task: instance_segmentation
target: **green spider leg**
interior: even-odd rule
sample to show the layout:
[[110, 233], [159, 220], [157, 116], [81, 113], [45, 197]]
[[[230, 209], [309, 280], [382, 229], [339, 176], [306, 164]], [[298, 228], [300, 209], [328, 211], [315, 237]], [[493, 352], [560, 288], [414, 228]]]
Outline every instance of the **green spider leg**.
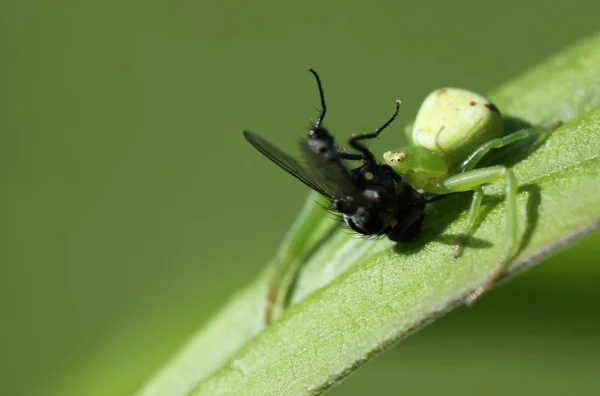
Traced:
[[556, 122], [546, 127], [542, 126], [538, 126], [520, 130], [500, 138], [493, 139], [483, 144], [478, 148], [465, 160], [462, 163], [458, 168], [458, 172], [464, 172], [475, 168], [481, 159], [491, 150], [501, 148], [521, 140], [529, 138], [536, 135], [542, 135], [552, 131], [562, 124], [561, 122]]
[[[504, 250], [494, 272], [488, 281], [474, 292], [468, 299], [468, 303], [472, 304], [484, 293], [503, 275], [516, 251], [515, 243], [517, 231], [516, 219], [517, 215], [516, 205], [517, 183], [513, 173], [509, 169], [505, 168], [503, 177], [499, 175], [503, 173], [496, 169], [496, 178], [505, 178], [506, 192], [506, 213], [505, 218], [507, 230], [507, 237]], [[493, 149], [501, 148], [521, 140], [550, 132], [560, 126], [561, 122], [556, 122], [547, 127], [542, 126], [523, 129], [500, 138], [490, 140], [479, 147], [457, 168], [460, 173], [445, 180], [442, 184], [447, 187], [458, 180], [459, 185], [473, 179], [481, 181], [487, 176], [474, 174], [473, 170], [484, 156]], [[454, 258], [459, 258], [464, 249], [464, 242], [473, 235], [479, 210], [483, 197], [483, 191], [481, 185], [471, 188], [474, 192], [466, 223], [462, 232], [459, 236], [454, 251]], [[470, 176], [466, 179], [460, 178], [462, 176]], [[484, 168], [480, 171], [484, 171], [491, 168]], [[491, 167], [497, 169], [498, 167]]]
[[483, 190], [481, 186], [473, 189], [473, 195], [465, 226], [464, 226], [463, 230], [457, 239], [454, 251], [453, 258], [459, 258], [462, 254], [464, 250], [464, 243], [466, 239], [470, 238], [473, 234], [475, 229], [476, 221], [480, 206], [482, 202], [483, 198]]
[[[500, 138], [493, 139], [485, 143], [475, 150], [458, 168], [459, 175], [474, 169], [482, 158], [491, 150], [501, 148], [521, 140], [525, 139], [548, 132], [548, 129], [544, 127], [531, 127], [533, 128], [523, 129]], [[473, 235], [479, 210], [483, 197], [483, 192], [481, 187], [474, 189], [473, 196], [466, 223], [463, 230], [459, 236], [454, 251], [454, 257], [459, 258], [464, 250], [464, 242]]]
[[517, 206], [516, 202], [518, 187], [517, 181], [512, 170], [504, 166], [494, 166], [486, 168], [477, 169], [458, 174], [439, 182], [436, 193], [450, 193], [468, 191], [474, 191], [473, 197], [466, 224], [455, 249], [455, 258], [462, 252], [462, 241], [473, 234], [475, 222], [483, 196], [482, 185], [504, 180], [506, 203], [505, 219], [506, 227], [506, 238], [503, 251], [493, 272], [485, 284], [472, 293], [467, 302], [471, 304], [485, 292], [503, 275], [515, 254], [518, 246], [515, 242], [517, 238]]
[[[501, 148], [516, 142], [522, 140], [538, 135], [542, 135], [552, 131], [562, 124], [559, 122], [555, 122], [547, 127], [539, 126], [521, 130], [505, 136], [501, 138], [493, 139], [485, 143], [478, 148], [459, 166], [458, 171], [462, 173], [469, 171], [475, 168], [481, 159], [491, 150]], [[460, 235], [455, 247], [454, 256], [456, 258], [460, 257], [464, 249], [464, 242], [473, 235], [478, 212], [483, 196], [481, 188], [475, 189], [466, 224], [463, 231]]]

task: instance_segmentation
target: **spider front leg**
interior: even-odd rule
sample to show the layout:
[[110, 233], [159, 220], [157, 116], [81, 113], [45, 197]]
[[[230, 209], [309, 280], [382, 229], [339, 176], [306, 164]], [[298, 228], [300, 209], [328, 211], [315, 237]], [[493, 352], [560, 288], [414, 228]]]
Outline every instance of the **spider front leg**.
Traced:
[[562, 125], [562, 122], [558, 121], [546, 126], [548, 127], [540, 126], [532, 127], [527, 129], [523, 129], [500, 138], [493, 139], [485, 143], [478, 148], [465, 160], [462, 163], [458, 168], [459, 172], [465, 172], [474, 169], [480, 160], [491, 150], [501, 148], [521, 140], [523, 140], [533, 136], [545, 134], [552, 131]]
[[486, 282], [471, 294], [466, 303], [471, 304], [494, 285], [499, 278], [504, 274], [516, 252], [517, 246], [516, 241], [518, 232], [517, 223], [517, 205], [516, 201], [518, 186], [514, 173], [509, 168], [502, 166], [491, 167], [473, 170], [449, 177], [440, 183], [440, 191], [447, 193], [473, 190], [474, 194], [466, 225], [460, 238], [456, 249], [460, 254], [462, 238], [472, 236], [478, 211], [482, 198], [482, 185], [504, 180], [505, 186], [505, 197], [506, 201], [505, 208], [506, 238], [503, 251], [493, 272]]
[[483, 199], [483, 191], [481, 187], [474, 188], [473, 195], [470, 208], [468, 214], [466, 223], [462, 231], [457, 240], [455, 247], [454, 254], [454, 258], [459, 258], [462, 254], [464, 250], [464, 242], [470, 238], [474, 233], [476, 221], [480, 206]]

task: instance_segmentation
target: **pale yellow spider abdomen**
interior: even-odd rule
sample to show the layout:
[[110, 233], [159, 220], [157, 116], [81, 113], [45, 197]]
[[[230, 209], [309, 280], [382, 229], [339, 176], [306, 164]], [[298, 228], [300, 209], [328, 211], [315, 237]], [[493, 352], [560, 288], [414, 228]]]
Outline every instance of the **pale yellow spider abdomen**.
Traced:
[[461, 162], [465, 157], [482, 144], [492, 139], [501, 137], [503, 133], [502, 119], [498, 110], [488, 99], [471, 91], [455, 88], [442, 88], [431, 93], [425, 100], [419, 110], [410, 135], [414, 144], [439, 154], [444, 157], [451, 167]]

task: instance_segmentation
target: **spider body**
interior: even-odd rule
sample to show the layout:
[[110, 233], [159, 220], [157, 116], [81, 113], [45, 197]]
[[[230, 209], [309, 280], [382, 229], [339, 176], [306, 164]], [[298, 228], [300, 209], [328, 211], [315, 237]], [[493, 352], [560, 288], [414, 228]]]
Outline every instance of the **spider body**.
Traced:
[[384, 154], [384, 160], [410, 185], [419, 192], [440, 195], [469, 191], [474, 192], [466, 223], [454, 249], [454, 257], [458, 258], [463, 252], [464, 241], [474, 234], [477, 215], [484, 195], [482, 187], [486, 184], [503, 181], [505, 188], [505, 217], [506, 237], [503, 250], [493, 273], [485, 284], [476, 290], [469, 298], [468, 302], [472, 303], [493, 285], [503, 274], [515, 255], [518, 246], [516, 242], [518, 233], [516, 200], [518, 184], [513, 171], [508, 167], [501, 165], [478, 168], [479, 162], [490, 150], [501, 148], [522, 140], [534, 137], [543, 137], [561, 124], [557, 122], [547, 127], [531, 127], [506, 135], [504, 134], [502, 120], [499, 109], [483, 96], [466, 90], [454, 88], [443, 88], [433, 92], [426, 98], [417, 114], [414, 124], [408, 128], [407, 132], [412, 144], [401, 150], [389, 151]]

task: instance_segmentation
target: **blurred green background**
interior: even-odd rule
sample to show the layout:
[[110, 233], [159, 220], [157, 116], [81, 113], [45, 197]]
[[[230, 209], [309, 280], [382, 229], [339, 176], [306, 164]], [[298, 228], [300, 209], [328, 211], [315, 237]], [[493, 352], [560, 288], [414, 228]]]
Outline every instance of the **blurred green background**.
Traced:
[[[4, 0], [0, 2], [0, 63], [1, 303], [2, 314], [0, 395], [127, 395], [133, 393], [233, 293], [254, 278], [270, 258], [306, 196], [306, 188], [268, 162], [245, 142], [240, 132], [247, 127], [290, 150], [315, 115], [318, 99], [313, 79], [304, 69], [311, 65], [322, 74], [329, 106], [327, 123], [340, 138], [378, 125], [391, 111], [395, 98], [404, 100], [399, 123], [374, 146], [379, 149], [399, 145], [402, 125], [410, 120], [428, 91], [447, 84], [484, 92], [599, 27], [600, 3], [592, 0], [555, 3], [508, 0], [497, 3], [432, 1], [428, 2], [376, 1], [367, 2], [189, 1], [105, 2]], [[600, 389], [600, 266], [600, 236], [596, 235], [491, 293], [472, 309], [461, 308], [402, 343], [332, 390], [331, 395], [370, 394], [563, 394], [568, 391], [589, 394]]]

